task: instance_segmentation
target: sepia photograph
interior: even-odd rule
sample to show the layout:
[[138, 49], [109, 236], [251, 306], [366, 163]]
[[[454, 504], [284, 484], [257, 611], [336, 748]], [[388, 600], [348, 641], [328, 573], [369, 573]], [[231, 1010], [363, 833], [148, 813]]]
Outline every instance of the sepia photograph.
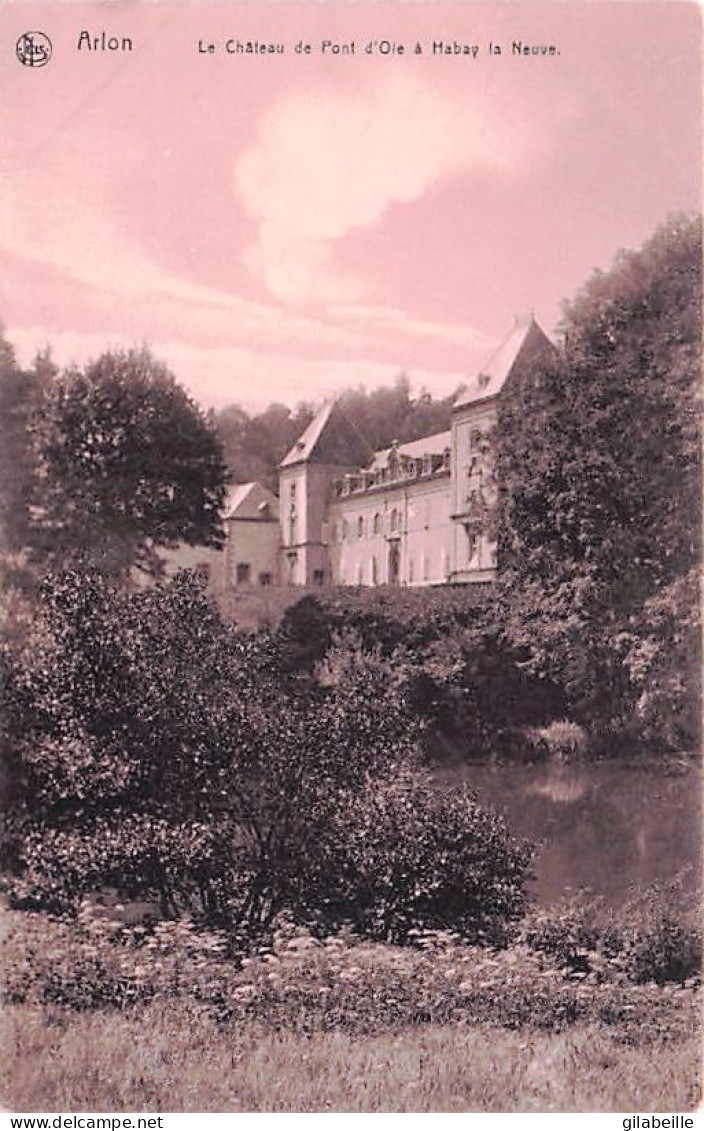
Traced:
[[701, 423], [702, 379], [702, 8], [691, 0], [25, 0], [0, 7], [0, 1110], [7, 1127], [185, 1129], [224, 1113], [328, 1113], [610, 1114], [621, 1131], [692, 1129], [702, 1100]]

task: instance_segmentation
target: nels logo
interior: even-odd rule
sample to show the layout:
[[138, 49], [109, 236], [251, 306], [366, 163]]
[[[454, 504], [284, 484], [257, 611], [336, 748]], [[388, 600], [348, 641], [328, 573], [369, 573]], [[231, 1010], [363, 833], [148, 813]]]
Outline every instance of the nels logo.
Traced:
[[36, 68], [45, 66], [50, 60], [52, 53], [52, 46], [51, 41], [47, 35], [38, 31], [29, 31], [20, 36], [16, 44], [16, 54], [19, 61], [25, 66]]

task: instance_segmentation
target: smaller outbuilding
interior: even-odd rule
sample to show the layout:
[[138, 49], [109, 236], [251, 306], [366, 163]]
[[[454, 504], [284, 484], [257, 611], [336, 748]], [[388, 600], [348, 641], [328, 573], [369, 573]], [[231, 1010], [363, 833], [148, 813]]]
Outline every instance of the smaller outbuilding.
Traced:
[[279, 583], [280, 535], [278, 498], [270, 489], [257, 481], [235, 485], [228, 493], [223, 519], [227, 534], [224, 565], [226, 587], [268, 587]]

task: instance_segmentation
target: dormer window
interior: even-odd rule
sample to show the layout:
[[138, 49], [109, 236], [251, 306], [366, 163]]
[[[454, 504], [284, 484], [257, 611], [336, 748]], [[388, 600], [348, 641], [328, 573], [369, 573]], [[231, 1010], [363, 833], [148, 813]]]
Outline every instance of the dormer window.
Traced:
[[483, 373], [479, 373], [478, 378], [478, 383], [480, 388], [485, 388], [488, 386], [490, 379], [490, 375]]

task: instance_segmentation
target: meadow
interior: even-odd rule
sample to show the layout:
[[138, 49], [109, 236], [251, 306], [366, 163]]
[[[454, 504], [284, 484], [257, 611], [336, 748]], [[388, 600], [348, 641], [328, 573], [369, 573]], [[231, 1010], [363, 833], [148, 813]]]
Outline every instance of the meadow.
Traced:
[[576, 1026], [562, 1033], [505, 1031], [489, 1025], [431, 1024], [360, 1037], [343, 1031], [329, 1033], [263, 1032], [255, 1025], [222, 1027], [200, 1014], [153, 1005], [130, 1014], [87, 1013], [70, 1016], [57, 1011], [11, 1007], [4, 1011], [2, 1096], [13, 1111], [50, 1111], [375, 1112], [531, 1112], [647, 1110], [688, 1111], [699, 1102], [700, 1042], [693, 1037], [678, 1043], [658, 1042], [642, 1047], [624, 1047], [597, 1026]]
[[321, 939], [283, 919], [267, 945], [236, 955], [225, 932], [202, 931], [189, 921], [129, 924], [121, 905], [84, 904], [77, 921], [48, 920], [42, 915], [9, 913], [3, 948], [4, 987], [2, 1100], [11, 1110], [284, 1111], [537, 1111], [690, 1110], [700, 1101], [700, 939], [696, 926], [678, 924], [661, 906], [650, 919], [644, 908], [634, 926], [624, 931], [601, 905], [572, 902], [551, 913], [533, 910], [503, 948], [469, 945], [451, 932], [418, 932], [409, 946], [374, 943], [346, 930]]

